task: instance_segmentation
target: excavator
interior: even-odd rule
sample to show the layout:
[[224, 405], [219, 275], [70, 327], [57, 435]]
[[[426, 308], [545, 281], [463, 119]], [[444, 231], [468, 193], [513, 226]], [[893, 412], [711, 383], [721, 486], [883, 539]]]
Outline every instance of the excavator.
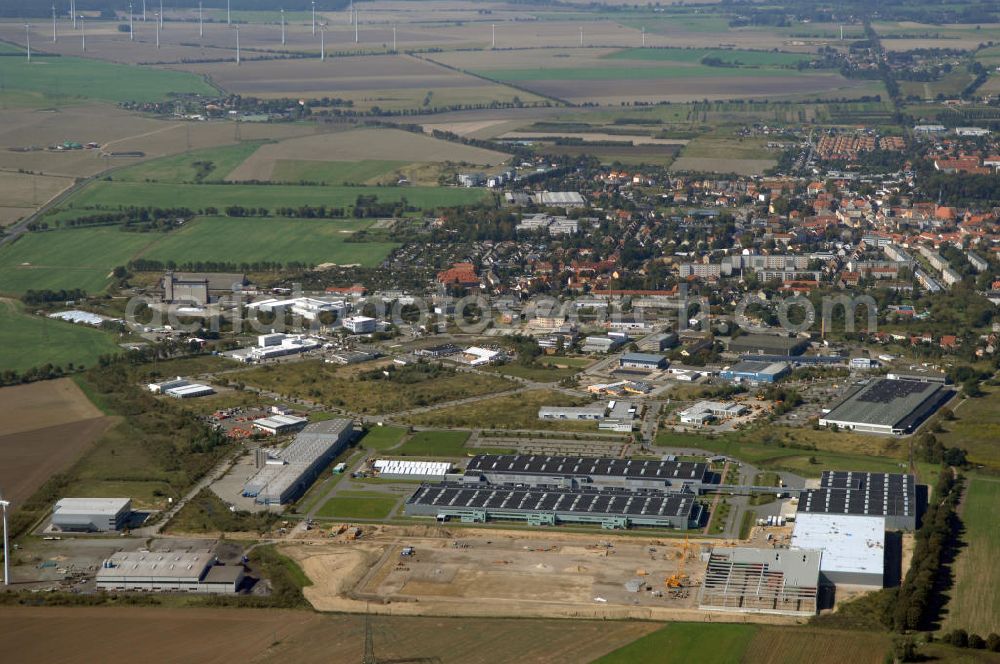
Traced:
[[684, 571], [691, 547], [688, 536], [685, 536], [684, 544], [681, 547], [681, 556], [677, 571], [665, 579], [665, 584], [668, 589], [675, 589], [687, 586], [688, 577]]

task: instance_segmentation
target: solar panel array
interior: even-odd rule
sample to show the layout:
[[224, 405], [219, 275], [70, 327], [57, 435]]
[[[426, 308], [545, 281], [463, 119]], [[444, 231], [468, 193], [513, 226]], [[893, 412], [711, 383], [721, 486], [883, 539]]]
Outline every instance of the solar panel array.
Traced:
[[413, 504], [455, 509], [483, 509], [489, 511], [554, 512], [635, 517], [677, 517], [690, 518], [695, 502], [694, 495], [651, 491], [547, 489], [503, 486], [473, 487], [458, 483], [441, 483], [420, 487], [407, 502]]
[[705, 477], [707, 465], [703, 463], [670, 461], [536, 455], [479, 455], [470, 460], [466, 473], [496, 473], [500, 474], [605, 477], [617, 477], [635, 479], [667, 480], [671, 479], [701, 482]]
[[876, 403], [889, 403], [898, 399], [903, 399], [924, 392], [932, 386], [928, 383], [906, 380], [881, 380], [868, 390], [857, 396], [857, 401]]
[[832, 513], [877, 516], [914, 516], [917, 508], [915, 482], [913, 475], [844, 471], [824, 471], [820, 488], [803, 491], [799, 500], [798, 511], [809, 513]]

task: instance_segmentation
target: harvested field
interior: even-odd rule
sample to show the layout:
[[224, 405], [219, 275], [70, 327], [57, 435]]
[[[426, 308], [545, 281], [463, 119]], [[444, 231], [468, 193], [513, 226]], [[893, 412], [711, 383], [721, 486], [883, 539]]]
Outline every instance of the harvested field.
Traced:
[[731, 159], [721, 158], [687, 157], [681, 156], [674, 161], [671, 168], [675, 171], [685, 171], [727, 173], [736, 173], [742, 175], [762, 175], [765, 170], [774, 166], [777, 162], [772, 159]]
[[479, 165], [496, 165], [510, 157], [501, 153], [437, 139], [407, 131], [381, 128], [377, 129], [363, 129], [288, 140], [262, 146], [227, 176], [230, 181], [251, 180], [268, 180], [272, 178], [276, 163], [282, 160], [328, 162], [352, 162], [362, 160], [382, 160], [400, 162], [466, 162]]
[[568, 132], [512, 131], [501, 135], [499, 139], [520, 140], [532, 140], [558, 138], [580, 139], [584, 142], [603, 142], [607, 141], [620, 142], [630, 142], [635, 146], [656, 145], [672, 146], [681, 145], [686, 145], [689, 141], [685, 139], [666, 139], [656, 138], [646, 135], [613, 134], [597, 132]]
[[11, 387], [0, 388], [0, 409], [5, 415], [0, 422], [0, 486], [4, 491], [4, 497], [13, 501], [15, 506], [25, 500], [54, 474], [66, 469], [115, 421], [103, 415], [69, 378]]
[[4, 192], [0, 203], [0, 225], [4, 225], [2, 219], [5, 214], [5, 210], [12, 208], [36, 208], [49, 200], [72, 185], [74, 180], [68, 177], [35, 175], [26, 173], [8, 172], [0, 172], [0, 191]]
[[813, 664], [839, 664], [846, 661], [861, 664], [881, 664], [891, 644], [890, 636], [880, 633], [846, 632], [834, 630], [760, 627], [744, 652], [743, 661], [759, 664], [781, 664], [789, 662], [809, 662]]
[[411, 56], [380, 56], [332, 58], [324, 62], [316, 60], [265, 61], [235, 67], [228, 63], [183, 65], [187, 70], [210, 77], [227, 91], [245, 95], [266, 96], [294, 96], [339, 97], [344, 92], [354, 91], [416, 88], [422, 91], [446, 88], [483, 86], [481, 80], [421, 61]]
[[[186, 662], [212, 663], [285, 661], [312, 664], [361, 661], [364, 648], [364, 617], [348, 615], [320, 615], [308, 611], [150, 608], [140, 607], [1, 607], [0, 616], [6, 626], [7, 645], [24, 661], [56, 661], [66, 664], [86, 664], [97, 661], [113, 664], [133, 662], [135, 649], [108, 647], [124, 630], [143, 645], [143, 661], [152, 664]], [[379, 617], [370, 620], [376, 657], [390, 662], [416, 658], [435, 658], [443, 664], [579, 664], [628, 643], [655, 629], [655, 625], [638, 622], [567, 621], [399, 617]], [[433, 633], [448, 635], [446, 639], [426, 638]]]

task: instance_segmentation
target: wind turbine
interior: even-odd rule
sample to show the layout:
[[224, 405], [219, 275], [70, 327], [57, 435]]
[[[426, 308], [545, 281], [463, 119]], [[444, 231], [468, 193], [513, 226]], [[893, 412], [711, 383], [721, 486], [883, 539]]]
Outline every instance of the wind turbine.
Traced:
[[130, 41], [134, 41], [133, 20], [133, 6], [131, 2], [129, 4], [129, 35]]
[[646, 43], [646, 35], [644, 26], [642, 26], [641, 31], [642, 47], [645, 47]]
[[86, 44], [85, 21], [85, 17], [81, 14], [79, 17], [79, 24], [81, 32], [82, 46], [82, 51], [86, 53]]
[[157, 18], [155, 25], [155, 40], [156, 48], [159, 49], [160, 47], [160, 25], [159, 21], [158, 16], [154, 14], [154, 17]]
[[492, 35], [491, 48], [495, 49], [496, 47], [496, 26], [494, 22], [491, 26], [492, 31]]
[[285, 16], [285, 12], [283, 8], [280, 9], [281, 19], [281, 42], [283, 46], [286, 45], [286, 39]]
[[315, 36], [316, 32], [316, 23], [315, 4], [315, 0], [311, 0], [312, 16], [312, 35]]
[[147, 18], [146, 17], [146, 0], [143, 0], [142, 5], [142, 22], [146, 22]]
[[8, 538], [7, 515], [7, 510], [10, 504], [9, 500], [0, 499], [0, 509], [2, 509], [3, 533], [4, 567], [4, 582], [5, 586], [10, 586], [9, 565], [9, 545]]
[[584, 29], [581, 25], [580, 27], [579, 34], [579, 44], [581, 48], [584, 44]]
[[199, 7], [198, 5], [199, 13], [199, 38], [203, 38], [203, 5], [201, 1], [199, 1]]
[[77, 29], [77, 18], [75, 0], [71, 0], [70, 5], [70, 12], [72, 16], [73, 28], [74, 30]]
[[321, 62], [325, 61], [325, 35], [327, 23], [325, 22], [320, 24], [321, 48]]
[[30, 35], [30, 31], [31, 25], [26, 23], [25, 25], [26, 33], [27, 64], [31, 62], [31, 54]]
[[356, 9], [354, 12], [355, 35], [355, 44], [359, 43], [359, 36], [358, 17], [358, 13]]
[[397, 51], [396, 42], [396, 35], [397, 27], [395, 23], [393, 25], [393, 46], [392, 50], [394, 53]]
[[57, 40], [57, 30], [56, 13], [56, 9], [54, 3], [52, 6], [52, 13], [53, 21], [52, 25], [53, 29], [53, 38], [52, 40], [54, 44]]
[[231, 25], [231, 4], [230, 0], [227, 0], [227, 25]]
[[163, 19], [164, 21], [163, 5], [162, 0], [160, 0], [159, 5], [159, 26], [162, 30], [163, 28]]
[[235, 31], [236, 43], [236, 65], [240, 65], [241, 60], [240, 55], [239, 27], [238, 24], [234, 26]]

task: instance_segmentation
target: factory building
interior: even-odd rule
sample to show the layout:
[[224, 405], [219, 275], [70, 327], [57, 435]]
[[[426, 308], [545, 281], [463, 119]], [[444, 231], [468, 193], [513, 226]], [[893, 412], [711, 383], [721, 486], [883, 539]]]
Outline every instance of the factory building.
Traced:
[[290, 335], [282, 333], [271, 333], [258, 336], [258, 346], [232, 351], [229, 356], [233, 359], [248, 363], [259, 362], [280, 357], [302, 353], [320, 348], [322, 344], [320, 340], [303, 335]]
[[796, 513], [835, 514], [847, 516], [875, 516], [885, 518], [885, 528], [892, 530], [916, 530], [918, 507], [915, 479], [913, 475], [859, 471], [823, 471], [819, 488], [804, 490], [800, 495]]
[[799, 512], [796, 517], [791, 544], [793, 548], [821, 550], [820, 577], [821, 583], [838, 586], [859, 586], [869, 588], [882, 588], [884, 584], [885, 568], [885, 517], [861, 516]]
[[809, 616], [817, 613], [822, 551], [806, 549], [770, 549], [716, 547], [712, 550], [709, 558], [705, 580], [700, 591], [699, 606], [703, 610], [800, 616]]
[[882, 434], [901, 435], [911, 433], [925, 420], [948, 401], [953, 395], [952, 391], [937, 383], [912, 380], [887, 378], [874, 380], [865, 384], [823, 414], [818, 422], [820, 426], [836, 426], [843, 429]]
[[213, 301], [224, 295], [242, 291], [248, 283], [245, 275], [238, 273], [183, 273], [167, 272], [161, 280], [161, 286], [163, 290], [163, 301], [167, 303], [179, 303], [203, 306]]
[[203, 384], [193, 383], [189, 383], [182, 386], [178, 386], [167, 389], [163, 391], [164, 395], [174, 398], [179, 399], [193, 398], [211, 395], [216, 391], [211, 387]]
[[806, 339], [782, 337], [773, 335], [755, 334], [745, 334], [730, 340], [728, 347], [728, 351], [736, 354], [785, 355], [794, 356], [801, 355], [808, 347], [810, 342]]
[[738, 383], [765, 384], [774, 383], [790, 372], [790, 365], [784, 362], [755, 361], [747, 360], [726, 368], [719, 374], [722, 379], [731, 382]]
[[324, 467], [328, 465], [347, 445], [353, 434], [352, 421], [345, 419], [334, 419], [309, 424], [299, 433], [291, 444], [281, 450], [270, 450], [261, 455], [259, 471], [244, 484], [242, 496], [254, 498], [256, 503], [268, 505], [288, 503], [298, 498], [310, 487]]
[[728, 419], [739, 416], [747, 412], [747, 407], [733, 402], [701, 401], [679, 413], [680, 423], [702, 425], [714, 419]]
[[455, 517], [465, 523], [484, 523], [491, 520], [515, 520], [538, 526], [565, 523], [599, 524], [606, 529], [622, 529], [637, 526], [685, 529], [696, 527], [700, 523], [703, 509], [692, 494], [670, 493], [649, 490], [548, 488], [531, 488], [499, 485], [471, 486], [464, 483], [442, 483], [422, 486], [405, 502], [405, 515], [434, 517], [441, 521]]
[[452, 466], [449, 462], [438, 462], [388, 459], [378, 459], [372, 464], [378, 477], [383, 479], [431, 481], [443, 481], [451, 470]]
[[104, 590], [117, 591], [180, 592], [214, 594], [235, 594], [244, 578], [243, 565], [217, 565], [215, 555], [206, 552], [194, 553], [164, 552], [117, 552], [104, 561], [97, 574], [97, 587]]
[[270, 435], [283, 435], [293, 433], [302, 429], [308, 424], [308, 419], [303, 417], [288, 415], [277, 414], [272, 416], [255, 420], [251, 423], [253, 428]]
[[706, 463], [672, 461], [531, 455], [485, 455], [472, 457], [462, 479], [462, 483], [488, 483], [494, 485], [514, 484], [535, 487], [587, 487], [629, 489], [652, 489], [672, 491], [698, 491], [703, 485], [711, 483]]
[[360, 315], [357, 315], [343, 319], [343, 327], [353, 334], [369, 334], [376, 332], [376, 319]]
[[602, 402], [594, 405], [579, 407], [547, 406], [540, 407], [538, 413], [538, 418], [544, 420], [574, 420], [585, 421], [590, 420], [597, 421], [601, 420], [605, 417], [606, 407]]
[[109, 532], [120, 531], [126, 527], [131, 511], [131, 500], [127, 498], [63, 498], [55, 503], [51, 522], [53, 530], [65, 532]]
[[648, 353], [624, 353], [619, 360], [619, 368], [626, 369], [637, 369], [647, 371], [653, 371], [667, 368], [668, 364], [666, 357], [661, 355]]

